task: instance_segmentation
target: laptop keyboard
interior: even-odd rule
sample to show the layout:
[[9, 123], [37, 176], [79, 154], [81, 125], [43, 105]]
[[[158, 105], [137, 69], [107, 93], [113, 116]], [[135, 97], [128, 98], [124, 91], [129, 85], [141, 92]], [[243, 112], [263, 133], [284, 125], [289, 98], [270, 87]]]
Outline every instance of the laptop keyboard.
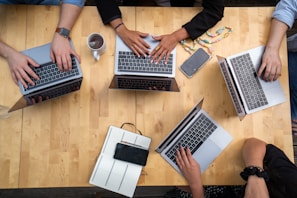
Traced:
[[145, 57], [138, 57], [132, 52], [125, 51], [121, 51], [119, 52], [118, 63], [118, 70], [121, 72], [132, 72], [151, 73], [168, 74], [172, 74], [173, 70], [173, 56], [171, 53], [167, 64], [165, 64], [165, 60], [163, 58], [158, 64], [152, 63], [151, 62], [151, 58], [147, 56]]
[[171, 86], [171, 80], [158, 80], [140, 79], [132, 79], [118, 78], [118, 86], [119, 88], [128, 89], [132, 89], [151, 90], [170, 90]]
[[31, 78], [35, 84], [34, 86], [28, 83], [28, 88], [24, 90], [30, 90], [30, 89], [42, 86], [50, 82], [56, 81], [71, 77], [79, 74], [79, 71], [75, 61], [75, 57], [73, 56], [71, 56], [72, 62], [72, 70], [70, 71], [59, 71], [58, 67], [55, 63], [51, 62], [50, 62], [43, 64], [36, 68], [37, 67], [31, 67], [32, 70], [39, 76], [40, 80], [35, 80], [32, 76]]
[[249, 110], [252, 110], [257, 108], [268, 104], [268, 102], [261, 85], [258, 78], [250, 56], [248, 52], [247, 54], [242, 55], [235, 58], [230, 59], [231, 62], [238, 80], [242, 91]]
[[196, 151], [209, 136], [214, 132], [217, 127], [210, 119], [203, 114], [200, 114], [196, 120], [195, 121], [180, 138], [176, 143], [176, 144], [171, 147], [165, 154], [169, 158], [176, 164], [176, 151], [181, 147], [190, 149], [192, 154]]

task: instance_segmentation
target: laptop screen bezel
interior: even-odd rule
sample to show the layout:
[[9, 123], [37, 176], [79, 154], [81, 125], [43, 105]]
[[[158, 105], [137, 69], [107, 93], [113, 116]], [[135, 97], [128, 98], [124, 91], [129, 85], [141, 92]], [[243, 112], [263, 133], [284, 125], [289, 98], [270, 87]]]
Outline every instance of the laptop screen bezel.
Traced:
[[[111, 89], [128, 90], [139, 91], [143, 91], [166, 92], [178, 92], [180, 91], [176, 81], [174, 78], [160, 77], [141, 76], [123, 75], [114, 75], [114, 76], [110, 84], [109, 88]], [[120, 88], [118, 85], [118, 80], [119, 78], [136, 79], [141, 79], [143, 80], [147, 79], [152, 80], [170, 80], [171, 82], [171, 86], [169, 90], [155, 89], [136, 89], [130, 88], [132, 89], [126, 88]]]
[[187, 125], [199, 112], [201, 110], [204, 98], [202, 98], [194, 107], [179, 123], [167, 136], [157, 147], [155, 150], [156, 152], [161, 153], [178, 135]]

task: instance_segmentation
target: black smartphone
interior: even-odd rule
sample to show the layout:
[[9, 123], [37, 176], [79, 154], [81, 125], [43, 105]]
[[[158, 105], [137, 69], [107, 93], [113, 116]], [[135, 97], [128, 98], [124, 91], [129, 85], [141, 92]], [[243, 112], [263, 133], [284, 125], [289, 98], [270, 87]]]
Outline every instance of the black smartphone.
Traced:
[[149, 151], [138, 146], [124, 143], [117, 143], [115, 151], [114, 158], [120, 160], [129, 162], [144, 166], [146, 165], [148, 155]]
[[189, 78], [191, 78], [206, 62], [212, 57], [202, 48], [198, 48], [184, 63], [180, 66], [180, 70]]

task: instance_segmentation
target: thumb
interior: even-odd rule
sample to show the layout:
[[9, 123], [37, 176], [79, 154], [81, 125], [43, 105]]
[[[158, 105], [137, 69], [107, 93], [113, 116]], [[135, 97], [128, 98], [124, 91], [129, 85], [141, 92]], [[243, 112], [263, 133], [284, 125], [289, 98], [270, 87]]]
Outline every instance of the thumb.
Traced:
[[29, 57], [28, 58], [27, 60], [29, 64], [35, 67], [38, 67], [39, 65], [39, 64]]
[[137, 33], [141, 36], [140, 37], [144, 38], [148, 36], [150, 34], [147, 33], [139, 32]]
[[153, 35], [152, 38], [157, 41], [160, 41], [162, 38], [162, 36], [158, 35]]

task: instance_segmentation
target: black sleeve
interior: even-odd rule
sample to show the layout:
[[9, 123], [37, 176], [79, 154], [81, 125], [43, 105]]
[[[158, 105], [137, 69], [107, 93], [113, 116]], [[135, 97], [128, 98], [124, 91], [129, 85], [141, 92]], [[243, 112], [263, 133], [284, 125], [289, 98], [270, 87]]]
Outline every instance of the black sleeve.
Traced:
[[269, 176], [269, 180], [266, 184], [271, 198], [286, 197], [297, 197], [297, 169], [296, 165], [292, 162], [290, 160], [282, 150], [271, 144], [266, 145], [266, 151], [265, 156], [263, 162], [263, 169], [267, 172]]
[[193, 41], [195, 39], [204, 33], [210, 28], [214, 26], [217, 22], [223, 18], [224, 14], [224, 0], [205, 0], [202, 2], [203, 10], [199, 13], [189, 22], [183, 25], [182, 27], [185, 28]]
[[109, 23], [113, 20], [117, 18], [121, 18], [121, 12], [115, 0], [96, 0], [96, 3], [97, 9], [99, 13], [104, 24], [108, 24]]

